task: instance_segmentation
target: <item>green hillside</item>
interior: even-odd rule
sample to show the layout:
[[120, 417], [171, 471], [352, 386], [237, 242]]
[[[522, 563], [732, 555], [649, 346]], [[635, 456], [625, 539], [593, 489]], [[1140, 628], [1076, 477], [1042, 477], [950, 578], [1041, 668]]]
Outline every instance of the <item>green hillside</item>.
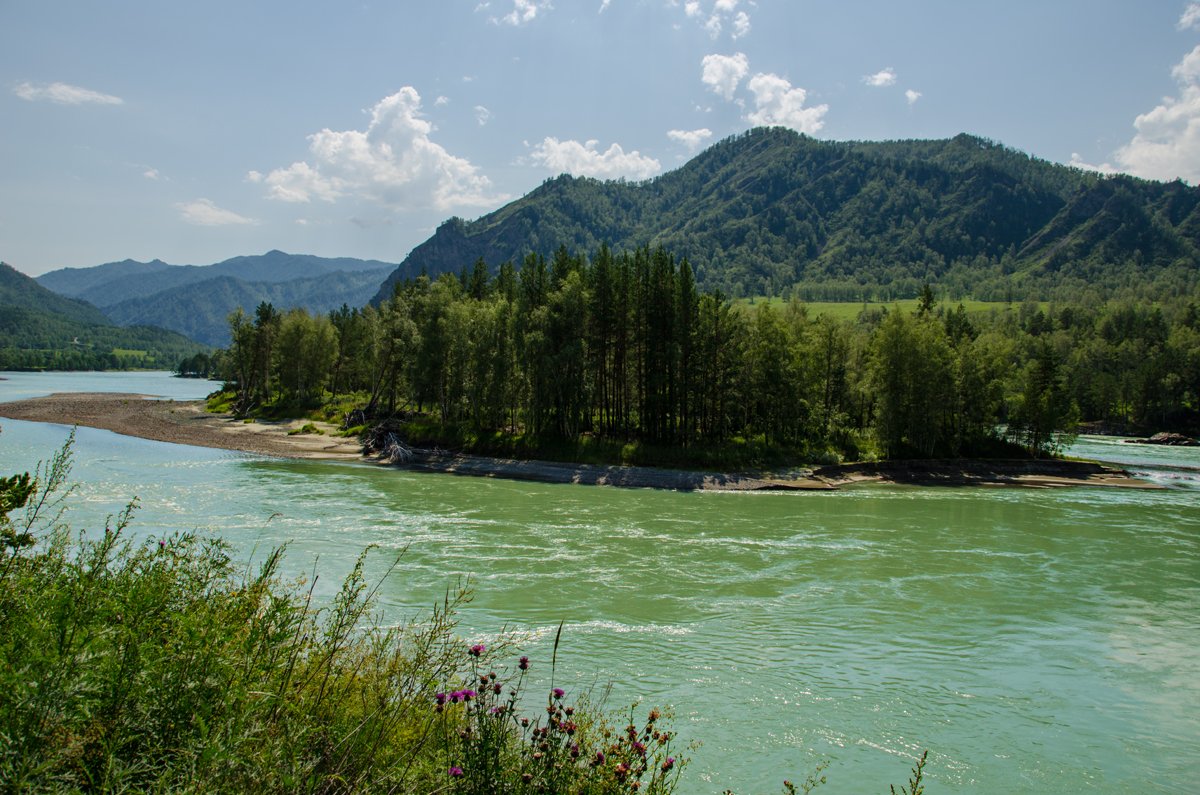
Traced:
[[127, 328], [115, 326], [97, 309], [89, 304], [57, 295], [6, 264], [0, 262], [0, 370], [48, 369], [65, 370], [88, 369], [172, 369], [182, 359], [207, 348], [176, 333], [159, 328], [139, 326]]
[[377, 294], [376, 301], [390, 295], [396, 282], [424, 273], [458, 272], [481, 257], [494, 272], [503, 261], [519, 262], [529, 253], [547, 254], [563, 246], [572, 251], [594, 251], [604, 242], [618, 250], [660, 245], [691, 261], [699, 286], [737, 296], [792, 293], [809, 300], [889, 300], [916, 296], [923, 284], [934, 284], [950, 295], [990, 300], [1043, 299], [1091, 291], [1102, 297], [1133, 288], [1148, 294], [1194, 289], [1200, 281], [1200, 188], [1093, 174], [1035, 158], [969, 134], [939, 141], [823, 142], [783, 129], [756, 129], [718, 143], [677, 170], [641, 184], [562, 176], [548, 181], [524, 197], [474, 221], [452, 218], [409, 254]]

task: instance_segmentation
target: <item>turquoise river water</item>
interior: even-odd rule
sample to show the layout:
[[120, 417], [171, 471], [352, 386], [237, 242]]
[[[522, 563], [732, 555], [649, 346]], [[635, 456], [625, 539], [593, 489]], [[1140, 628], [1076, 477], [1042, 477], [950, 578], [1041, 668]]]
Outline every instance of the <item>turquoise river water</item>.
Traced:
[[[131, 532], [138, 538], [191, 529], [223, 536], [248, 560], [286, 541], [288, 573], [318, 572], [320, 591], [330, 594], [366, 545], [379, 545], [371, 564], [377, 571], [389, 553], [405, 550], [398, 572], [383, 586], [383, 607], [389, 617], [420, 616], [462, 578], [469, 578], [477, 595], [461, 615], [464, 641], [485, 641], [506, 630], [519, 633], [525, 653], [545, 669], [555, 628], [564, 621], [557, 682], [575, 693], [612, 686], [608, 703], [670, 706], [683, 739], [698, 742], [680, 790], [685, 793], [777, 793], [784, 778], [798, 779], [826, 760], [826, 793], [883, 792], [906, 779], [915, 756], [929, 748], [928, 793], [1191, 792], [1200, 774], [1200, 449], [1157, 448], [1089, 437], [1073, 453], [1122, 463], [1167, 487], [1163, 490], [859, 487], [825, 493], [692, 493], [538, 484], [405, 472], [366, 465], [286, 461], [147, 441], [81, 427], [77, 439], [71, 525], [95, 529], [135, 495], [141, 503]], [[138, 391], [180, 399], [202, 396], [212, 385], [155, 374], [3, 374], [0, 401], [60, 391]], [[69, 432], [65, 426], [0, 420], [0, 473], [24, 470], [50, 456]]]

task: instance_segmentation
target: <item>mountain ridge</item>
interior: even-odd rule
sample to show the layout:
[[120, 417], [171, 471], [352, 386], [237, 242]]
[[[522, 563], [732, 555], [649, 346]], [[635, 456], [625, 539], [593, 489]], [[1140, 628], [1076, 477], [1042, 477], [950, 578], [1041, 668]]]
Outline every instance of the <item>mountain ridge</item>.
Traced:
[[1148, 281], [1196, 283], [1195, 266], [1200, 257], [1200, 190], [1178, 183], [1156, 183], [1125, 176], [1106, 176], [1038, 159], [984, 138], [962, 134], [946, 140], [824, 142], [781, 128], [757, 128], [716, 143], [679, 168], [644, 182], [603, 181], [564, 175], [547, 180], [526, 195], [473, 221], [451, 217], [402, 261], [372, 300], [377, 303], [390, 295], [396, 283], [419, 275], [457, 272], [480, 258], [494, 271], [505, 259], [519, 264], [528, 253], [548, 255], [561, 246], [590, 255], [602, 242], [617, 250], [660, 245], [691, 262], [699, 285], [735, 295], [776, 294], [801, 286], [804, 297], [848, 300], [911, 297], [929, 282], [959, 293], [1001, 299], [1016, 289], [1042, 294], [1096, 286], [1095, 273], [1133, 267]]

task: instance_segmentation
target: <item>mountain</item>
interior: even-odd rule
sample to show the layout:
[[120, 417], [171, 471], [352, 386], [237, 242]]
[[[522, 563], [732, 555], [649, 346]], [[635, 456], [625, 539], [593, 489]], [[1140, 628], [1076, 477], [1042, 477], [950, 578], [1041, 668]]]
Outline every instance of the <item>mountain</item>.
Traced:
[[168, 265], [158, 260], [142, 264], [129, 260], [82, 269], [60, 269], [38, 277], [39, 283], [63, 295], [88, 301], [103, 309], [130, 299], [150, 297], [168, 290], [225, 276], [245, 282], [260, 283], [278, 283], [318, 277], [340, 272], [355, 273], [395, 268], [394, 263], [348, 258], [325, 258], [308, 255], [297, 255], [274, 250], [262, 255], [236, 257], [211, 265]]
[[58, 295], [6, 264], [0, 262], [0, 369], [109, 369], [132, 368], [172, 369], [184, 358], [204, 350], [205, 346], [196, 343], [179, 334], [159, 328], [141, 326], [129, 328], [116, 326], [95, 307], [85, 302]]
[[250, 313], [260, 302], [269, 302], [279, 309], [299, 307], [314, 313], [325, 313], [345, 305], [359, 307], [366, 303], [390, 271], [392, 265], [381, 269], [360, 271], [337, 271], [313, 277], [273, 282], [248, 282], [225, 275], [164, 290], [149, 296], [131, 298], [105, 306], [104, 313], [112, 320], [121, 324], [142, 324], [159, 325], [182, 333], [195, 340], [214, 346], [226, 346], [229, 342], [229, 315], [239, 307]]
[[699, 285], [735, 295], [777, 294], [792, 288], [804, 297], [849, 300], [913, 296], [928, 282], [956, 294], [995, 299], [1095, 290], [1110, 292], [1137, 284], [1140, 289], [1193, 289], [1200, 281], [1200, 190], [1180, 183], [1155, 183], [1124, 176], [1107, 177], [1036, 159], [988, 140], [964, 134], [943, 141], [823, 142], [782, 128], [761, 128], [718, 142], [678, 169], [640, 184], [563, 176], [549, 180], [525, 196], [472, 222], [453, 217], [410, 253], [374, 296], [376, 303], [391, 294], [396, 283], [422, 274], [456, 273], [481, 258], [494, 270], [506, 259], [519, 264], [528, 253], [549, 255], [560, 247], [591, 254], [604, 242], [618, 250], [660, 245], [691, 262]]
[[39, 276], [37, 282], [63, 295], [85, 300], [100, 308], [109, 320], [124, 325], [152, 325], [174, 330], [208, 345], [225, 345], [229, 342], [228, 315], [239, 307], [248, 312], [265, 300], [281, 310], [299, 307], [321, 314], [346, 304], [356, 307], [366, 304], [396, 264], [372, 260], [296, 255], [274, 250], [262, 255], [236, 257], [208, 266], [170, 265], [157, 260], [147, 263], [126, 260], [88, 268], [62, 269]]

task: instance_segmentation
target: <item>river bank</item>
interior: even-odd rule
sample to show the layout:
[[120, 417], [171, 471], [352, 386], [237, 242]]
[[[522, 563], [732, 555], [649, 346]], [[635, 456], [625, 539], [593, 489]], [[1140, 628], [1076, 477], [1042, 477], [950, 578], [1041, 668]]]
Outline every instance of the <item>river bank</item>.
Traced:
[[0, 418], [92, 427], [146, 439], [294, 459], [359, 461], [429, 472], [547, 482], [690, 491], [832, 490], [866, 482], [953, 486], [1013, 486], [1035, 488], [1078, 486], [1137, 488], [1158, 488], [1118, 468], [1087, 462], [1057, 461], [977, 461], [949, 460], [845, 464], [771, 473], [727, 473], [489, 458], [434, 450], [417, 450], [402, 464], [364, 454], [357, 439], [334, 436], [335, 425], [312, 423], [321, 433], [298, 433], [309, 421], [248, 421], [206, 412], [202, 401], [149, 400], [137, 395], [102, 393], [63, 393], [0, 404]]

